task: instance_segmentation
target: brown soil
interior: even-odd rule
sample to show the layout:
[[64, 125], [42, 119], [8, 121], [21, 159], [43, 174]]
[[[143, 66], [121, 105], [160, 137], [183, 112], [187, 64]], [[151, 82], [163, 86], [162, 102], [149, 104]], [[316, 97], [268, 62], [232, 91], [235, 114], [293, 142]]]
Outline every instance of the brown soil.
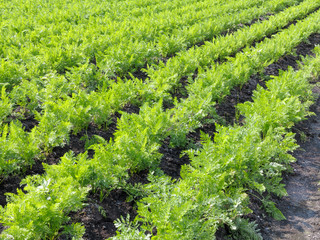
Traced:
[[[85, 227], [86, 231], [83, 237], [85, 239], [105, 239], [111, 237], [115, 235], [116, 229], [114, 225], [114, 221], [120, 218], [120, 216], [126, 218], [127, 214], [130, 214], [132, 220], [136, 216], [136, 212], [134, 208], [134, 203], [126, 201], [128, 196], [127, 193], [121, 190], [112, 190], [108, 196], [101, 201], [99, 194], [91, 194], [86, 202], [87, 206], [77, 212], [69, 214], [72, 222], [81, 222], [84, 227]], [[65, 240], [64, 235], [58, 240]]]

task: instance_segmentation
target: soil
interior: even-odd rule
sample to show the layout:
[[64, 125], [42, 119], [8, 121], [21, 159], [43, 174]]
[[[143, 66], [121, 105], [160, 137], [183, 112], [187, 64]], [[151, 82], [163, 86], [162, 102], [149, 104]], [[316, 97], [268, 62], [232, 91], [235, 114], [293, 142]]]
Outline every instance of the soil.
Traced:
[[259, 85], [263, 87], [265, 87], [265, 83], [261, 76], [256, 74], [252, 76], [251, 76], [250, 80], [245, 84], [242, 86], [238, 86], [234, 88], [230, 91], [230, 95], [226, 96], [223, 100], [223, 101], [217, 104], [216, 107], [216, 111], [219, 116], [223, 119], [224, 123], [228, 125], [237, 123], [241, 123], [242, 118], [244, 117], [239, 116], [239, 118], [236, 117], [236, 105], [248, 101], [252, 101], [252, 96], [253, 92], [257, 87]]
[[[127, 201], [128, 194], [122, 190], [114, 190], [109, 193], [107, 197], [100, 201], [100, 195], [96, 193], [97, 194], [90, 194], [86, 202], [87, 206], [77, 212], [69, 214], [69, 217], [71, 217], [71, 222], [81, 222], [84, 227], [85, 227], [86, 231], [83, 237], [85, 239], [105, 239], [114, 236], [116, 231], [114, 221], [120, 218], [121, 215], [125, 219], [129, 213], [131, 221], [136, 216], [136, 212], [134, 208], [134, 203]], [[64, 236], [60, 236], [59, 240], [63, 240], [68, 239]]]
[[[41, 161], [36, 161], [32, 166], [30, 169], [28, 169], [23, 173], [19, 175], [11, 176], [3, 180], [0, 184], [0, 205], [4, 207], [7, 203], [5, 193], [9, 192], [12, 193], [16, 193], [18, 188], [20, 187], [20, 183], [23, 178], [28, 175], [42, 174], [44, 171]], [[0, 232], [1, 230], [1, 225], [0, 227]]]
[[187, 155], [182, 155], [183, 151], [187, 149], [183, 148], [171, 148], [169, 145], [171, 140], [167, 139], [166, 139], [161, 147], [159, 151], [163, 155], [161, 159], [160, 167], [163, 172], [169, 176], [176, 179], [180, 178], [180, 170], [182, 165], [191, 163]]
[[[42, 162], [37, 160], [32, 166], [30, 169], [28, 169], [23, 173], [19, 175], [14, 175], [2, 180], [2, 182], [0, 182], [0, 204], [3, 208], [7, 203], [7, 201], [5, 193], [17, 193], [17, 188], [20, 188], [20, 183], [22, 179], [29, 175], [42, 174], [44, 173], [44, 168], [43, 170]], [[3, 226], [0, 222], [0, 234], [3, 230]]]

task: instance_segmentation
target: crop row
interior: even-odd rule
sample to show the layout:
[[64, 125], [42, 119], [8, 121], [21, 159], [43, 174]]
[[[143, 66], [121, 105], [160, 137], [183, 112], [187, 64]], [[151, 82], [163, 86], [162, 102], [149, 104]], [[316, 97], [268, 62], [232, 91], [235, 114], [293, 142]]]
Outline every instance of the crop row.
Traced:
[[[13, 22], [13, 17], [1, 24], [1, 50], [0, 54], [2, 58], [1, 65], [1, 83], [5, 83], [10, 86], [17, 84], [23, 79], [30, 79], [39, 78], [51, 72], [64, 73], [69, 69], [91, 64], [89, 62], [94, 62], [106, 76], [111, 76], [116, 72], [118, 73], [132, 71], [134, 67], [143, 66], [146, 61], [159, 57], [159, 53], [167, 54], [183, 49], [188, 42], [192, 45], [192, 41], [201, 41], [200, 37], [205, 35], [212, 27], [208, 29], [209, 21], [213, 19], [232, 8], [240, 10], [261, 2], [263, 0], [256, 0], [251, 3], [245, 1], [237, 2], [233, 1], [226, 5], [213, 10], [214, 5], [207, 9], [205, 4], [199, 9], [190, 7], [183, 15], [178, 14], [179, 9], [168, 11], [158, 17], [148, 16], [137, 21], [129, 20], [116, 23], [106, 18], [101, 17], [101, 23], [98, 17], [89, 19], [80, 24], [75, 24], [72, 20], [62, 19], [59, 24], [55, 22], [41, 24], [37, 21], [28, 21], [24, 18], [18, 18]], [[236, 20], [230, 22], [231, 18], [237, 17], [237, 12], [229, 15], [228, 27], [237, 24]], [[56, 16], [54, 12], [47, 16], [49, 19]], [[196, 23], [197, 19], [204, 20], [200, 23]], [[171, 45], [167, 46], [170, 41]], [[206, 22], [203, 18], [207, 18]]]
[[278, 14], [269, 17], [269, 19], [249, 26], [245, 26], [232, 34], [228, 34], [225, 36], [218, 36], [214, 38], [212, 42], [206, 42], [202, 47], [195, 47], [183, 52], [178, 53], [178, 56], [171, 58], [164, 64], [149, 68], [147, 72], [150, 79], [150, 85], [158, 91], [154, 92], [160, 96], [158, 97], [168, 97], [167, 92], [172, 92], [172, 88], [177, 86], [182, 77], [189, 76], [199, 69], [209, 67], [217, 61], [223, 61], [230, 55], [235, 53], [240, 49], [250, 45], [254, 42], [258, 41], [269, 35], [279, 31], [289, 23], [302, 17], [305, 17], [306, 15], [320, 6], [320, 1], [304, 1], [300, 4], [286, 9]]
[[[178, 0], [169, 1], [159, 0], [145, 0], [147, 1], [135, 0], [115, 1], [101, 2], [96, 0], [92, 1], [83, 1], [79, 4], [73, 1], [61, 1], [57, 0], [51, 1], [45, 1], [35, 0], [30, 4], [18, 4], [20, 1], [11, 1], [0, 7], [2, 14], [3, 20], [11, 20], [10, 13], [14, 10], [19, 13], [22, 17], [26, 17], [30, 13], [36, 16], [36, 20], [41, 24], [51, 23], [55, 21], [51, 16], [52, 12], [55, 12], [56, 16], [59, 21], [63, 21], [72, 19], [76, 23], [80, 23], [91, 17], [104, 17], [116, 22], [125, 19], [134, 19], [146, 15], [152, 15], [157, 16], [157, 14], [166, 11], [179, 9], [183, 14], [186, 6], [196, 2], [193, 0], [187, 0], [182, 2]], [[198, 1], [197, 4], [201, 5], [205, 3], [205, 1]], [[76, 14], [80, 12], [85, 13], [84, 17]], [[221, 0], [214, 1], [217, 5]], [[78, 17], [73, 19], [76, 16]]]
[[[281, 173], [285, 170], [290, 169], [290, 163], [295, 160], [289, 153], [298, 147], [294, 139], [294, 134], [289, 131], [293, 124], [302, 120], [309, 115], [308, 108], [312, 102], [312, 87], [309, 80], [320, 75], [320, 47], [315, 47], [316, 57], [305, 59], [301, 70], [295, 72], [292, 68], [267, 82], [267, 89], [260, 87], [253, 93], [253, 102], [247, 102], [237, 106], [239, 113], [245, 117], [245, 123], [241, 126], [237, 125], [224, 127], [217, 125], [217, 132], [214, 137], [214, 143], [208, 135], [202, 134], [202, 140], [203, 148], [198, 151], [188, 151], [192, 164], [183, 166], [181, 173], [181, 180], [175, 182], [166, 176], [149, 176], [150, 183], [144, 187], [146, 197], [138, 202], [138, 214], [133, 224], [126, 219], [118, 220], [117, 225], [120, 231], [114, 239], [214, 239], [218, 227], [226, 224], [230, 226], [237, 239], [262, 239], [254, 230], [241, 232], [245, 223], [249, 229], [251, 225], [238, 218], [251, 212], [248, 206], [250, 194], [256, 193], [266, 211], [279, 220], [286, 218], [267, 197], [272, 193], [280, 197], [288, 195], [281, 180]], [[154, 233], [156, 228], [156, 235], [146, 235], [145, 232]]]
[[[96, 92], [92, 91], [88, 94], [84, 91], [79, 90], [70, 97], [70, 86], [81, 85], [79, 81], [93, 80], [97, 74], [92, 68], [83, 69], [86, 73], [85, 80], [83, 75], [77, 76], [78, 82], [71, 84], [62, 76], [49, 75], [42, 79], [43, 89], [39, 89], [36, 82], [23, 81], [21, 85], [13, 89], [10, 96], [24, 109], [28, 109], [34, 112], [39, 123], [30, 133], [23, 131], [22, 125], [18, 122], [12, 122], [9, 127], [3, 127], [0, 141], [4, 143], [2, 149], [2, 174], [6, 175], [18, 170], [26, 165], [32, 164], [34, 158], [41, 155], [41, 150], [48, 153], [53, 147], [64, 145], [68, 140], [71, 129], [76, 133], [87, 126], [92, 121], [98, 124], [107, 122], [111, 114], [120, 109], [124, 105], [129, 102], [157, 100], [159, 96], [165, 96], [165, 90], [169, 90], [168, 84], [162, 82], [160, 87], [159, 79], [172, 80], [171, 76], [175, 69], [193, 65], [188, 71], [190, 72], [198, 67], [204, 67], [209, 61], [210, 55], [200, 56], [204, 49], [209, 52], [217, 50], [216, 56], [212, 57], [213, 60], [226, 55], [223, 48], [219, 48], [225, 41], [229, 42], [229, 38], [235, 39], [248, 33], [248, 39], [258, 39], [270, 32], [275, 31], [293, 19], [306, 15], [320, 4], [319, 2], [305, 1], [300, 5], [289, 9], [273, 17], [268, 21], [254, 24], [250, 27], [239, 30], [235, 35], [228, 35], [217, 40], [212, 44], [206, 43], [203, 48], [191, 49], [190, 53], [194, 53], [195, 58], [187, 58], [190, 54], [182, 54], [163, 68], [152, 72], [151, 79], [144, 84], [138, 79], [123, 81], [119, 80], [115, 83], [105, 84]], [[14, 104], [3, 91], [1, 104], [0, 121], [12, 112]], [[237, 51], [239, 47], [251, 43], [243, 40], [241, 45], [229, 45], [230, 53]], [[42, 102], [42, 116], [35, 111], [39, 108], [39, 101]], [[275, 8], [284, 5], [281, 1]], [[169, 84], [171, 89], [175, 84]], [[164, 73], [167, 73], [167, 78]]]
[[[207, 71], [208, 75], [201, 74], [190, 87], [189, 98], [180, 102], [175, 102], [175, 108], [163, 112], [161, 100], [152, 106], [148, 104], [143, 105], [139, 114], [128, 114], [124, 113], [119, 121], [114, 140], [91, 146], [95, 151], [94, 159], [88, 159], [85, 153], [74, 157], [71, 153], [64, 156], [59, 165], [51, 166], [46, 166], [46, 175], [29, 177], [23, 182], [28, 184], [25, 188], [27, 193], [20, 191], [18, 195], [10, 194], [10, 201], [3, 211], [1, 222], [10, 227], [3, 233], [19, 236], [23, 239], [31, 239], [36, 237], [43, 238], [57, 235], [62, 225], [68, 221], [66, 214], [71, 211], [80, 208], [85, 196], [89, 186], [95, 190], [100, 189], [110, 189], [125, 185], [125, 181], [128, 176], [128, 169], [137, 170], [149, 168], [157, 169], [160, 156], [158, 149], [163, 139], [171, 134], [173, 144], [181, 144], [186, 133], [200, 126], [203, 118], [212, 112], [213, 96], [221, 96], [219, 84], [214, 88], [215, 84], [220, 79], [214, 78], [206, 79], [202, 76], [207, 76], [215, 71], [219, 73], [220, 69], [229, 74], [225, 84], [224, 95], [232, 86], [246, 82], [250, 75], [260, 70], [287, 52], [291, 51], [298, 43], [307, 38], [310, 34], [319, 30], [317, 23], [320, 17], [319, 11], [271, 38], [257, 44], [256, 48], [248, 49], [232, 58], [227, 62], [219, 66], [218, 65]], [[206, 85], [202, 87], [205, 93], [197, 98], [193, 95], [194, 91], [191, 86], [198, 86], [203, 83], [207, 79]], [[78, 224], [71, 227], [65, 227], [65, 231], [79, 228]], [[81, 189], [76, 191], [71, 189]]]

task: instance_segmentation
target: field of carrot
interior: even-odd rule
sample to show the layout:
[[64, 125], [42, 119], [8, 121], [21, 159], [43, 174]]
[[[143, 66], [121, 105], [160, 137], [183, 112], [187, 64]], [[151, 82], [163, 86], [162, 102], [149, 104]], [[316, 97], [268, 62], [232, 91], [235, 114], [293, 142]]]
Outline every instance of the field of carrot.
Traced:
[[287, 196], [282, 174], [292, 169], [291, 164], [296, 160], [291, 153], [299, 147], [291, 127], [312, 115], [309, 109], [316, 97], [312, 90], [320, 76], [320, 0], [138, 0], [26, 0], [0, 0], [0, 239], [30, 240], [51, 239], [177, 240], [206, 239], [262, 239], [258, 224], [251, 218], [257, 207], [278, 221], [286, 218], [272, 199]]

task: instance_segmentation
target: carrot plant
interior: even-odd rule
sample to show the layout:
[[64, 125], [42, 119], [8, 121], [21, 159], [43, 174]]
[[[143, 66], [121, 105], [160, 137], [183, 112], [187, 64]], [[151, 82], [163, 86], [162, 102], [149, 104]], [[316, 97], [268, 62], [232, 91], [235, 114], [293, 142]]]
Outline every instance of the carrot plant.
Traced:
[[17, 121], [12, 121], [9, 125], [7, 124], [0, 126], [0, 180], [8, 176], [13, 173], [16, 173], [22, 170], [23, 171], [34, 163], [34, 159], [36, 158], [39, 153], [38, 149], [36, 145], [32, 143], [30, 135], [24, 131], [21, 122]]
[[[5, 211], [1, 206], [0, 209], [1, 215], [0, 220], [10, 227], [2, 232], [0, 239], [46, 239], [53, 239], [59, 235], [59, 231], [62, 225], [67, 233], [73, 233], [74, 239], [81, 239], [84, 232], [82, 227], [77, 224], [69, 226], [67, 224], [70, 218], [66, 215], [71, 211], [79, 210], [83, 206], [83, 201], [89, 189], [81, 187], [72, 177], [54, 179], [49, 177], [41, 177], [36, 175], [32, 177], [29, 177], [22, 181], [22, 184], [26, 184], [23, 191], [19, 189], [17, 194], [7, 194], [8, 204]], [[16, 205], [15, 203], [19, 202], [23, 200], [23, 204]]]
[[308, 108], [312, 99], [311, 86], [307, 81], [315, 74], [319, 75], [320, 69], [319, 61], [320, 57], [319, 47], [315, 48], [316, 57], [306, 59], [300, 71], [295, 72], [292, 68], [269, 81], [266, 89], [260, 88], [255, 91], [253, 101], [238, 105], [239, 110], [245, 117], [244, 125], [224, 126], [217, 125], [217, 131], [213, 142], [209, 136], [202, 134], [202, 149], [188, 151], [191, 161], [191, 165], [184, 165], [181, 170], [181, 180], [173, 181], [167, 176], [159, 176], [149, 175], [150, 183], [146, 185], [145, 190], [150, 194], [138, 202], [138, 214], [133, 222], [123, 218], [115, 222], [119, 230], [113, 239], [122, 239], [132, 236], [142, 239], [188, 239], [192, 238], [214, 239], [218, 227], [227, 224], [235, 235], [241, 238], [249, 237], [248, 230], [252, 239], [262, 239], [260, 234], [255, 231], [255, 227], [244, 221], [240, 223], [239, 217], [251, 212], [249, 208], [249, 195], [256, 193], [267, 213], [271, 214], [276, 219], [281, 220], [285, 218], [281, 212], [267, 196], [272, 192], [280, 197], [288, 195], [281, 180], [281, 173], [290, 167], [290, 163], [296, 159], [289, 154], [299, 146], [295, 143], [294, 134], [289, 131], [293, 123], [300, 121], [309, 115]]
[[6, 92], [6, 88], [4, 87], [2, 87], [1, 90], [0, 107], [0, 127], [4, 121], [5, 121], [7, 116], [8, 116], [12, 113], [13, 107], [12, 101], [11, 100], [8, 96]]
[[[245, 26], [234, 33], [229, 35], [215, 37], [212, 42], [205, 42], [204, 46], [191, 48], [187, 51], [179, 53], [176, 57], [170, 58], [165, 65], [161, 63], [153, 66], [146, 70], [150, 79], [150, 84], [153, 88], [157, 89], [156, 94], [160, 96], [166, 96], [168, 92], [173, 92], [172, 88], [177, 87], [179, 80], [184, 76], [188, 76], [194, 73], [195, 70], [209, 66], [218, 60], [224, 60], [231, 54], [236, 52], [242, 47], [249, 46], [253, 41], [257, 41], [271, 33], [273, 33], [285, 26], [291, 21], [305, 16], [315, 9], [320, 6], [320, 2], [316, 1], [303, 1], [300, 5], [294, 6], [288, 8], [278, 14], [269, 17], [269, 19], [262, 22], [258, 22], [250, 26]], [[155, 93], [149, 97], [156, 98]]]

